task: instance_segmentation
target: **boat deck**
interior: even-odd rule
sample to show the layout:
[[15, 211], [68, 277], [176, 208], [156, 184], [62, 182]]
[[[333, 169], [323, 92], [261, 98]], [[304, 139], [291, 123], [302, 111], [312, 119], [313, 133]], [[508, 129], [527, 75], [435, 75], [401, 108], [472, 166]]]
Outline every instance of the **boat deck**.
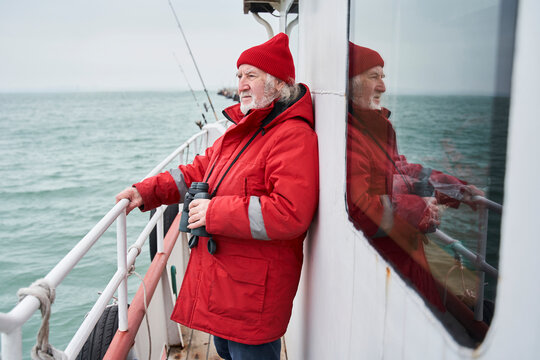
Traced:
[[[214, 345], [212, 335], [185, 327], [186, 326], [181, 326], [182, 335], [186, 343], [184, 348], [178, 347], [171, 347], [169, 353], [167, 360], [219, 360], [221, 359], [217, 353]], [[285, 340], [282, 337], [282, 346], [280, 360], [287, 360]]]

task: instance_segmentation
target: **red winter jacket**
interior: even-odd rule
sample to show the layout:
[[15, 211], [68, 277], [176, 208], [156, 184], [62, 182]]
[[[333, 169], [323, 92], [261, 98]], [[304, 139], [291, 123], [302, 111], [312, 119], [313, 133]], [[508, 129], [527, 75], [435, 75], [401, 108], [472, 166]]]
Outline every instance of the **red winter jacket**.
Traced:
[[235, 123], [202, 155], [196, 157], [192, 163], [161, 174], [135, 185], [142, 195], [145, 211], [162, 204], [179, 202], [192, 182], [205, 181], [213, 167], [208, 181], [211, 193], [236, 155], [260, 127], [263, 120], [275, 109], [273, 115], [278, 114], [253, 140], [227, 174], [209, 205], [206, 216], [206, 229], [212, 236], [217, 245], [217, 252], [212, 256], [207, 250], [207, 238], [200, 238], [198, 245], [193, 249], [177, 302], [172, 315], [172, 319], [189, 327], [245, 344], [261, 344], [279, 339], [285, 332], [290, 318], [293, 299], [297, 290], [303, 259], [303, 241], [316, 209], [318, 200], [318, 156], [317, 137], [313, 129], [314, 123], [311, 96], [307, 86], [301, 85], [302, 95], [297, 101], [285, 109], [276, 101], [266, 108], [253, 110], [245, 116], [241, 113], [239, 104], [227, 108], [223, 113]]
[[[458, 207], [463, 187], [466, 183], [456, 178], [437, 171], [425, 168], [418, 164], [408, 163], [405, 156], [398, 154], [395, 130], [388, 119], [390, 112], [384, 108], [380, 111], [354, 109], [354, 115], [348, 114], [347, 141], [347, 202], [349, 215], [355, 226], [363, 231], [372, 240], [372, 244], [410, 280], [427, 299], [440, 310], [444, 310], [431, 275], [422, 244], [423, 234], [431, 230], [426, 227], [426, 218], [429, 214], [426, 210], [426, 205], [422, 197], [435, 197], [438, 203], [454, 207]], [[383, 217], [393, 225], [390, 233], [385, 233], [380, 227]]]

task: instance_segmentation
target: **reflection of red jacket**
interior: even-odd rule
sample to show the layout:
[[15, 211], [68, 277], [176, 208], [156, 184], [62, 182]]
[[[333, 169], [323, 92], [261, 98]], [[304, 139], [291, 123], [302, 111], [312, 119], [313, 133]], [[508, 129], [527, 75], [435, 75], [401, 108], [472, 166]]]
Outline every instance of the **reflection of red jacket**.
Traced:
[[[193, 248], [178, 300], [171, 318], [189, 327], [245, 344], [260, 344], [278, 339], [285, 333], [292, 309], [292, 302], [297, 289], [303, 258], [303, 240], [316, 208], [318, 197], [318, 171], [317, 138], [313, 128], [313, 113], [310, 91], [306, 90], [299, 100], [279, 114], [252, 142], [224, 178], [215, 197], [211, 200], [206, 217], [206, 228], [217, 244], [217, 252], [212, 256], [207, 250], [207, 238], [201, 238], [197, 247]], [[193, 181], [204, 181], [210, 172], [209, 184], [211, 193], [239, 151], [259, 128], [263, 119], [277, 106], [274, 102], [269, 107], [252, 111], [245, 118], [239, 109], [239, 104], [227, 108], [224, 113], [236, 123], [201, 156], [197, 156], [192, 164], [179, 167], [181, 177], [173, 171], [164, 173], [135, 185], [142, 195], [146, 211], [162, 203], [171, 203], [180, 201], [178, 188], [189, 187]], [[175, 179], [185, 181], [181, 187]]]
[[387, 195], [392, 202], [394, 215], [393, 219], [394, 225], [403, 230], [425, 232], [417, 227], [424, 215], [425, 203], [420, 196], [431, 196], [424, 194], [419, 196], [418, 187], [430, 187], [439, 204], [455, 207], [459, 205], [462, 186], [466, 183], [456, 178], [437, 171], [425, 168], [418, 164], [407, 163], [406, 157], [398, 153], [395, 132], [388, 118], [391, 113], [386, 109], [379, 111], [371, 110], [361, 111], [355, 111], [356, 116], [348, 115], [347, 168], [347, 186], [349, 215], [368, 236], [374, 235], [379, 228], [384, 211], [380, 196]]
[[[420, 165], [408, 163], [405, 156], [398, 154], [395, 131], [388, 118], [390, 113], [386, 108], [379, 111], [354, 109], [354, 115], [348, 114], [347, 143], [347, 200], [349, 216], [357, 228], [361, 229], [372, 240], [374, 246], [401, 271], [404, 276], [410, 279], [425, 296], [435, 305], [441, 309], [442, 305], [434, 287], [420, 239], [427, 230], [420, 225], [427, 213], [423, 197], [435, 196], [440, 204], [456, 207], [459, 205], [459, 199], [464, 182], [443, 173], [424, 168]], [[380, 227], [382, 220], [389, 217], [393, 225], [390, 233], [386, 234]], [[419, 195], [422, 189], [428, 192]], [[384, 206], [384, 198], [388, 199]]]

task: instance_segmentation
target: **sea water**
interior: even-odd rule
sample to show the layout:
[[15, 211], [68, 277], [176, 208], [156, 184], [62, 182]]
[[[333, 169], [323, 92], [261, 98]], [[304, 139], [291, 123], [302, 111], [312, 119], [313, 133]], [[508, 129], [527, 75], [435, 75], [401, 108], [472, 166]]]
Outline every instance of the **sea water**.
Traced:
[[[214, 117], [212, 111], [206, 112], [197, 105], [190, 92], [113, 92], [95, 93], [0, 94], [0, 312], [9, 312], [17, 302], [17, 290], [46, 275], [54, 266], [115, 204], [114, 194], [141, 179], [158, 163], [199, 129], [195, 122], [202, 119], [201, 112], [211, 121]], [[497, 201], [501, 202], [508, 107], [508, 100], [488, 97], [442, 96], [386, 96], [384, 104], [394, 112], [391, 117], [396, 129], [400, 152], [413, 162], [446, 172], [476, 185]], [[112, 226], [68, 276], [57, 289], [57, 298], [52, 308], [50, 343], [63, 350], [116, 269], [116, 249], [115, 226]], [[444, 213], [441, 229], [475, 249], [477, 214], [464, 205], [458, 210], [448, 210]], [[28, 358], [30, 349], [34, 343], [41, 319], [38, 311], [23, 328], [24, 357]], [[149, 217], [136, 210], [128, 215], [128, 245], [132, 244]], [[499, 225], [496, 221], [490, 228], [489, 259], [497, 263]], [[136, 263], [136, 272], [144, 273], [149, 264], [149, 252], [146, 246]], [[234, 102], [223, 97], [211, 96], [217, 113]], [[131, 297], [139, 286], [139, 279], [131, 276], [128, 286]], [[206, 100], [202, 92], [196, 94], [201, 105]], [[494, 298], [494, 286], [487, 294]]]
[[[0, 285], [0, 312], [9, 312], [17, 302], [16, 292], [19, 288], [29, 286], [34, 280], [44, 277], [69, 251], [115, 204], [114, 196], [123, 189], [140, 180], [170, 153], [200, 129], [194, 122], [202, 120], [202, 112], [209, 121], [214, 121], [215, 117], [211, 109], [205, 113], [203, 102], [209, 103], [203, 92], [196, 94], [200, 109], [190, 92], [116, 92], [102, 93], [0, 94]], [[64, 349], [116, 269], [116, 229], [114, 223], [57, 289], [56, 300], [52, 308], [50, 342], [59, 349]], [[35, 341], [41, 319], [39, 310], [23, 328], [24, 357], [29, 359], [29, 352]], [[135, 209], [127, 218], [128, 232], [128, 246], [134, 242], [150, 216]], [[136, 264], [136, 271], [143, 275], [149, 264], [149, 251], [146, 245]], [[233, 104], [231, 100], [213, 94], [212, 101], [219, 117], [222, 109]], [[132, 296], [141, 282], [133, 275], [127, 284]]]

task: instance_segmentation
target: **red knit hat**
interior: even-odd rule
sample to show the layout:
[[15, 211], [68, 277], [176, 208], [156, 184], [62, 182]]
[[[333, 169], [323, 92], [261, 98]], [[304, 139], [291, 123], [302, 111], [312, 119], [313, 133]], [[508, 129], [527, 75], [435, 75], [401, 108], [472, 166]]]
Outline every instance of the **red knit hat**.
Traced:
[[365, 47], [359, 46], [349, 41], [349, 79], [373, 67], [378, 66], [384, 67], [384, 61], [378, 52], [371, 49]]
[[295, 70], [292, 55], [289, 49], [289, 40], [287, 35], [283, 33], [279, 33], [268, 41], [260, 45], [245, 50], [240, 56], [237, 62], [237, 69], [243, 64], [248, 64], [256, 67], [288, 83], [293, 83], [295, 79]]

